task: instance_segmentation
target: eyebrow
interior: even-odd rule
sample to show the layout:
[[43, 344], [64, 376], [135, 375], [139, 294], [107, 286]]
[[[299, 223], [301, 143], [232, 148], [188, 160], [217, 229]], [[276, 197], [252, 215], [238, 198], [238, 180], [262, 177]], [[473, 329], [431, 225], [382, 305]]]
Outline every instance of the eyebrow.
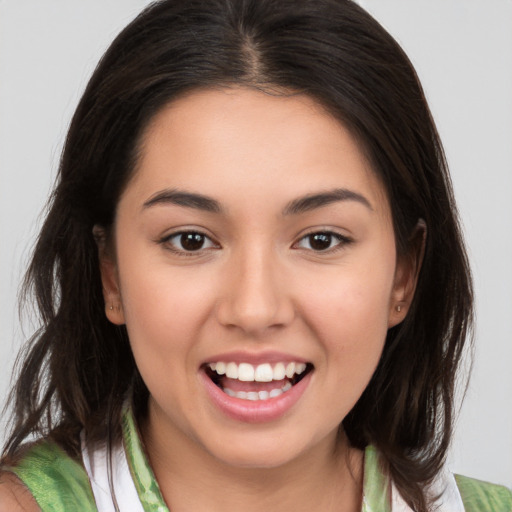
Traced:
[[[355, 201], [363, 205], [373, 212], [373, 209], [369, 201], [362, 195], [354, 191], [347, 189], [336, 189], [308, 195], [293, 200], [287, 204], [283, 210], [283, 216], [295, 215], [323, 207], [336, 202], [347, 201]], [[175, 189], [166, 189], [156, 193], [147, 200], [143, 205], [144, 209], [160, 204], [171, 204], [200, 210], [212, 213], [222, 213], [224, 210], [218, 201], [210, 197], [201, 194], [182, 191]]]
[[373, 207], [366, 197], [352, 190], [341, 188], [308, 195], [291, 201], [283, 210], [283, 215], [294, 215], [306, 212], [315, 209], [323, 207], [336, 202], [347, 201], [354, 201], [363, 205], [373, 212]]
[[222, 213], [222, 208], [219, 202], [214, 199], [204, 195], [182, 191], [175, 189], [165, 189], [155, 194], [143, 204], [143, 209], [145, 209], [160, 204], [172, 204], [176, 205], [200, 210], [213, 213]]

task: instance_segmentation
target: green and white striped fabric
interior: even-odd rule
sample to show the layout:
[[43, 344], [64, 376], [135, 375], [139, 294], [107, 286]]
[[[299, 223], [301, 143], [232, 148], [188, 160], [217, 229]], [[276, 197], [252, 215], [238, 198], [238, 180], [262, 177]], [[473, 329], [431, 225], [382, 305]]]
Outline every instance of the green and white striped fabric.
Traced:
[[[106, 448], [90, 454], [84, 447], [83, 453], [84, 459], [83, 464], [73, 460], [53, 442], [41, 441], [32, 447], [17, 466], [9, 469], [21, 479], [35, 498], [43, 512], [109, 512], [115, 510], [110, 490]], [[112, 483], [115, 493], [118, 502], [121, 512], [169, 512], [141, 444], [133, 416], [128, 408], [123, 416], [123, 430], [124, 444], [112, 458]], [[448, 474], [440, 478], [434, 491], [441, 490], [442, 494], [435, 512], [512, 512], [512, 492], [507, 488], [461, 476]], [[380, 469], [378, 452], [371, 446], [365, 450], [365, 461], [362, 512], [411, 512], [409, 508]]]

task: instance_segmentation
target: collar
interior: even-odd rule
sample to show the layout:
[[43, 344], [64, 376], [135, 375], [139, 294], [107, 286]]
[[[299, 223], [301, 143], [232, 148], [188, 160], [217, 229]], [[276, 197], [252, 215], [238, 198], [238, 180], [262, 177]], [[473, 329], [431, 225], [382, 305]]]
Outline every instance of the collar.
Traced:
[[[114, 494], [120, 511], [141, 512], [169, 512], [145, 452], [131, 408], [125, 407], [122, 420], [123, 444], [113, 450], [111, 471]], [[400, 495], [397, 490], [380, 468], [379, 455], [374, 446], [369, 446], [365, 449], [364, 466], [363, 503], [361, 512], [413, 512]], [[85, 468], [88, 474], [99, 512], [115, 512], [109, 481], [108, 456], [106, 447], [90, 451], [82, 438], [82, 454]], [[433, 496], [440, 496], [436, 503], [438, 512], [464, 512], [462, 501], [453, 475], [446, 471], [442, 471], [427, 490]]]

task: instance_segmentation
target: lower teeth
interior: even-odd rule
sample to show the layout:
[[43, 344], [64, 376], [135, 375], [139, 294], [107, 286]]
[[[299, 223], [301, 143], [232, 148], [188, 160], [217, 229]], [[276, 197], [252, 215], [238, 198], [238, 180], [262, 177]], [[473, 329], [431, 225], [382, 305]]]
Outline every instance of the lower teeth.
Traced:
[[242, 391], [235, 392], [229, 388], [224, 388], [223, 391], [229, 396], [251, 401], [266, 400], [277, 397], [291, 389], [292, 385], [289, 381], [281, 388], [277, 388], [270, 391], [258, 391], [260, 392], [252, 391], [248, 392]]

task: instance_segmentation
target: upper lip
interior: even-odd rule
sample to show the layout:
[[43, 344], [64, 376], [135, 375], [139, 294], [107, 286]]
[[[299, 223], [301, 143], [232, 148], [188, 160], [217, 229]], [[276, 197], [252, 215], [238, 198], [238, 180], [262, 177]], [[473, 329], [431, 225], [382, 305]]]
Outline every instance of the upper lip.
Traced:
[[242, 351], [232, 351], [213, 355], [204, 361], [201, 366], [211, 363], [223, 361], [223, 362], [248, 363], [254, 365], [268, 363], [273, 364], [281, 362], [286, 363], [293, 362], [306, 363], [311, 362], [304, 358], [296, 355], [273, 351], [252, 352]]

